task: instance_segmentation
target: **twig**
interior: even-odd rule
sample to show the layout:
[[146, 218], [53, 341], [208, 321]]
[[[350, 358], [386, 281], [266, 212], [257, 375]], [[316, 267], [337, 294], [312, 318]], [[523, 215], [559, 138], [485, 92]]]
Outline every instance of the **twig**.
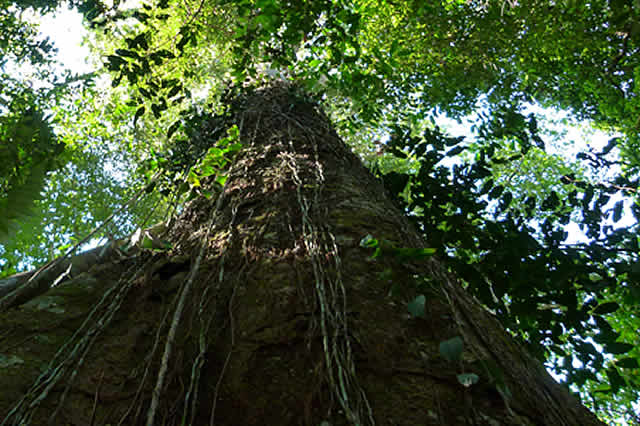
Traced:
[[98, 384], [96, 388], [93, 405], [91, 418], [90, 425], [90, 426], [94, 426], [95, 422], [96, 413], [97, 405], [99, 398], [99, 394], [101, 386], [103, 381], [104, 375], [104, 367], [101, 372], [101, 373]]
[[173, 345], [175, 341], [178, 327], [180, 322], [188, 294], [199, 269], [200, 264], [204, 256], [209, 239], [210, 232], [213, 226], [213, 215], [209, 221], [207, 232], [200, 249], [198, 256], [194, 265], [190, 272], [190, 275], [183, 288], [168, 334], [162, 359], [161, 365], [156, 384], [152, 394], [152, 399], [147, 418], [147, 426], [154, 426], [154, 418], [157, 411], [165, 380], [168, 369], [169, 359], [172, 353]]
[[236, 291], [237, 285], [234, 285], [233, 291], [229, 301], [228, 309], [230, 321], [231, 346], [228, 352], [216, 385], [213, 398], [213, 403], [211, 411], [210, 422], [210, 426], [213, 426], [215, 423], [215, 412], [218, 395], [221, 384], [227, 367], [230, 360], [233, 349], [235, 345], [235, 340], [234, 323], [232, 307], [233, 305], [233, 301]]

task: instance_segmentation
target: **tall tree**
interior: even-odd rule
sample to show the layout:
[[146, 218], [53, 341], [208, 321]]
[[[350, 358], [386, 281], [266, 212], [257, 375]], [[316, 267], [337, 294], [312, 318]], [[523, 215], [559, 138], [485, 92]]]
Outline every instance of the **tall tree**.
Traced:
[[[0, 280], [0, 310], [13, 309], [72, 277], [115, 262], [150, 261], [135, 283], [155, 286], [149, 276], [191, 274], [182, 308], [166, 307], [167, 315], [190, 319], [189, 337], [200, 320], [190, 298], [215, 293], [217, 310], [224, 313], [237, 295], [221, 284], [221, 295], [201, 284], [200, 268], [174, 260], [183, 256], [198, 259], [201, 215], [209, 215], [208, 200], [219, 200], [214, 224], [231, 230], [218, 271], [226, 278], [229, 259], [254, 258], [236, 248], [239, 234], [245, 247], [278, 245], [283, 236], [254, 225], [252, 220], [283, 222], [307, 244], [301, 262], [308, 257], [317, 277], [331, 276], [329, 289], [345, 289], [346, 301], [361, 306], [360, 288], [345, 277], [348, 270], [359, 276], [362, 265], [342, 262], [348, 243], [336, 237], [337, 264], [317, 264], [313, 244], [322, 241], [325, 253], [332, 247], [327, 240], [344, 224], [360, 233], [361, 250], [368, 250], [390, 297], [380, 304], [396, 303], [415, 325], [430, 317], [431, 302], [446, 294], [455, 328], [433, 323], [440, 331], [436, 358], [465, 365], [453, 383], [492, 383], [511, 416], [516, 369], [503, 378], [504, 363], [517, 365], [510, 349], [500, 365], [480, 348], [496, 340], [477, 331], [475, 343], [468, 330], [495, 330], [470, 307], [454, 305], [467, 297], [439, 284], [451, 282], [434, 270], [448, 271], [539, 361], [547, 364], [604, 419], [631, 418], [640, 388], [638, 339], [640, 292], [638, 224], [621, 227], [621, 219], [640, 218], [637, 194], [640, 165], [637, 154], [637, 4], [625, 1], [566, 2], [526, 1], [520, 2], [451, 0], [436, 2], [239, 0], [235, 1], [162, 0], [133, 5], [95, 1], [74, 2], [92, 30], [89, 40], [104, 61], [102, 75], [56, 77], [51, 68], [50, 48], [16, 12], [29, 8], [45, 11], [55, 7], [56, 1], [16, 1], [0, 14], [3, 34], [23, 33], [27, 40], [19, 45], [0, 36], [3, 58], [37, 64], [44, 90], [32, 91], [24, 78], [13, 77], [0, 91], [0, 158], [5, 159], [0, 183], [0, 278], [64, 255], [40, 269]], [[248, 162], [259, 138], [275, 130], [276, 117], [247, 131], [251, 105], [241, 105], [248, 95], [256, 105], [272, 105], [288, 120], [279, 131], [297, 135], [289, 126], [314, 130], [323, 119], [306, 117], [309, 97], [322, 104], [337, 131], [384, 186], [390, 199], [366, 191], [379, 205], [367, 204], [374, 212], [391, 202], [406, 214], [406, 223], [395, 237], [310, 209], [344, 184], [324, 180], [315, 200], [306, 191], [317, 186], [300, 173], [302, 207], [292, 210], [284, 203], [272, 216], [242, 216], [242, 202], [229, 212], [230, 189], [239, 186], [234, 154], [245, 146], [237, 160], [256, 176]], [[353, 419], [366, 419], [366, 400], [357, 396], [367, 383], [348, 366], [364, 362], [359, 338], [348, 333], [361, 310], [327, 311], [336, 307], [318, 294], [306, 292], [307, 346], [312, 349], [316, 330], [327, 340], [319, 367], [333, 402]], [[566, 108], [575, 116], [617, 133], [602, 151], [584, 150], [574, 161], [552, 146], [557, 143], [541, 117], [524, 111], [530, 102]], [[193, 347], [175, 363], [173, 334], [181, 321], [169, 332], [160, 328], [141, 392], [159, 380], [159, 391], [180, 374], [177, 365], [195, 365], [184, 405], [193, 400], [210, 346], [224, 352], [217, 339], [203, 333], [203, 355]], [[459, 118], [479, 107], [475, 138], [450, 138], [439, 131], [437, 110]], [[303, 168], [295, 152], [280, 149], [283, 171], [275, 171], [269, 159], [257, 180], [289, 175], [286, 158]], [[124, 276], [117, 299], [97, 324], [105, 324], [125, 301], [131, 275], [113, 268], [113, 276]], [[292, 83], [292, 100], [284, 100], [288, 85], [252, 97], [252, 90], [274, 80]], [[160, 413], [160, 396], [135, 401], [134, 409]], [[564, 226], [577, 223], [590, 240], [572, 243]], [[85, 242], [108, 237], [112, 244], [73, 256]], [[405, 350], [434, 356], [409, 335]], [[161, 236], [147, 225], [161, 219], [173, 229]], [[324, 157], [318, 150], [322, 173], [343, 164]], [[239, 319], [233, 310], [210, 324]], [[224, 377], [234, 364], [233, 355], [223, 362]], [[237, 282], [250, 272], [231, 268]], [[428, 243], [419, 241], [405, 226], [418, 230]], [[53, 386], [66, 376], [40, 378]], [[171, 300], [174, 295], [155, 292], [150, 297]], [[80, 329], [78, 338], [99, 331]], [[97, 310], [83, 327], [92, 327]], [[79, 350], [98, 336], [79, 342]], [[157, 361], [167, 347], [167, 362]], [[466, 369], [471, 353], [475, 370]], [[176, 228], [195, 231], [191, 238]], [[437, 260], [423, 260], [435, 250]], [[258, 230], [250, 239], [243, 230]], [[433, 301], [437, 313], [446, 309]]]
[[[22, 305], [1, 313], [9, 350], [3, 357], [1, 412], [5, 413], [4, 424], [315, 424], [568, 424], [594, 425], [601, 423], [560, 385], [501, 328], [499, 322], [470, 297], [436, 257], [377, 181], [339, 138], [320, 109], [289, 85], [281, 85], [232, 99], [230, 113], [217, 117], [216, 128], [237, 124], [242, 149], [230, 166], [227, 180], [214, 198], [195, 198], [164, 233], [146, 237], [160, 243], [113, 252], [112, 257]], [[202, 182], [205, 189], [217, 185], [213, 176]], [[402, 284], [402, 289], [389, 296], [392, 284]]]

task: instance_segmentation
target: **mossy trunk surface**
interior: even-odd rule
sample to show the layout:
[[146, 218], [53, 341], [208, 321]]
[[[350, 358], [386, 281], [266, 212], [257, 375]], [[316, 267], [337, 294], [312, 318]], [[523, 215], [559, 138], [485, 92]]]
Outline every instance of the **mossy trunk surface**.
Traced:
[[[243, 148], [230, 169], [227, 182], [217, 197], [191, 200], [164, 236], [173, 246], [168, 252], [139, 251], [126, 256], [112, 256], [28, 302], [0, 314], [0, 418], [5, 424], [104, 425], [211, 425], [331, 425], [354, 424], [407, 425], [437, 424], [442, 425], [593, 425], [601, 423], [514, 342], [491, 315], [470, 298], [434, 256], [422, 261], [403, 262], [392, 256], [371, 257], [372, 251], [359, 245], [367, 234], [394, 247], [429, 248], [384, 190], [338, 137], [324, 115], [312, 104], [294, 95], [288, 87], [272, 87], [238, 99], [236, 119]], [[460, 360], [449, 361], [441, 355], [440, 343], [458, 336], [465, 342]], [[410, 316], [406, 304], [423, 292], [426, 297], [424, 318]], [[457, 375], [474, 373], [480, 380], [465, 388]]]

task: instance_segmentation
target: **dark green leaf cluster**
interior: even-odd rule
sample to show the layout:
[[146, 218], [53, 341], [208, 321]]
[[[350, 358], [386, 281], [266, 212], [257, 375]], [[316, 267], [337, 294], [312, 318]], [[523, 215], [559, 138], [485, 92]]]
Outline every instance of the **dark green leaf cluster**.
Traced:
[[[234, 31], [235, 39], [233, 50], [236, 61], [234, 73], [237, 81], [243, 81], [247, 75], [255, 75], [256, 59], [270, 62], [274, 68], [285, 67], [295, 62], [297, 48], [312, 34], [316, 34], [319, 30], [320, 24], [318, 20], [321, 14], [327, 12], [327, 25], [333, 28], [336, 20], [341, 21], [346, 20], [357, 23], [357, 16], [348, 17], [344, 16], [344, 12], [336, 14], [331, 11], [342, 11], [341, 7], [333, 2], [325, 0], [308, 2], [281, 0], [234, 1], [238, 17]], [[345, 36], [350, 29], [345, 26], [341, 31]], [[340, 46], [336, 45], [334, 49], [342, 54]], [[336, 33], [331, 37], [340, 37]]]
[[[237, 139], [237, 134], [230, 135], [235, 126], [234, 117], [243, 108], [242, 104], [244, 97], [237, 97], [237, 90], [230, 88], [222, 95], [220, 103], [228, 106], [217, 112], [213, 112], [196, 106], [182, 112], [181, 117], [169, 130], [170, 136], [180, 128], [182, 135], [171, 140], [165, 152], [161, 153], [151, 152], [151, 157], [141, 166], [139, 173], [148, 177], [161, 170], [163, 178], [158, 188], [161, 194], [168, 195], [179, 189], [190, 173], [198, 173], [193, 178], [201, 178], [224, 172], [228, 167], [231, 156], [238, 150]], [[198, 171], [194, 168], [199, 164]]]
[[160, 118], [162, 112], [168, 109], [169, 105], [179, 104], [186, 96], [190, 96], [190, 92], [184, 88], [178, 78], [161, 78], [153, 75], [152, 67], [162, 64], [166, 60], [175, 58], [174, 54], [167, 50], [163, 49], [152, 52], [147, 52], [148, 46], [146, 41], [147, 33], [142, 33], [131, 39], [125, 40], [131, 49], [116, 49], [114, 55], [109, 55], [105, 64], [108, 70], [118, 74], [112, 81], [113, 87], [118, 86], [125, 76], [129, 83], [135, 87], [139, 95], [128, 104], [138, 107], [134, 117], [134, 126], [141, 116], [146, 112], [145, 101], [149, 103], [151, 111], [156, 119]]
[[[634, 341], [620, 341], [620, 334], [610, 324], [612, 314], [635, 308], [640, 302], [640, 270], [637, 266], [640, 252], [636, 227], [615, 229], [607, 219], [620, 219], [620, 203], [609, 210], [602, 209], [619, 189], [616, 185], [594, 184], [569, 177], [559, 178], [558, 189], [540, 197], [524, 197], [516, 189], [495, 183], [491, 171], [496, 165], [515, 160], [502, 157], [494, 143], [509, 133], [519, 139], [520, 157], [534, 145], [540, 146], [535, 123], [522, 116], [501, 116], [499, 126], [486, 126], [476, 147], [476, 161], [463, 163], [459, 158], [449, 167], [441, 163], [471, 148], [460, 138], [447, 137], [437, 129], [427, 129], [421, 137], [412, 137], [410, 131], [397, 126], [394, 130], [386, 151], [398, 157], [414, 156], [420, 163], [415, 174], [388, 173], [382, 178], [394, 196], [409, 190], [408, 200], [399, 197], [410, 216], [424, 233], [430, 246], [436, 249], [473, 295], [498, 316], [506, 328], [521, 337], [532, 353], [541, 360], [555, 360], [554, 368], [565, 376], [568, 382], [580, 386], [587, 381], [609, 383], [601, 392], [614, 393], [624, 387], [640, 389], [640, 382], [630, 376], [622, 380], [626, 368], [636, 369], [638, 353], [632, 351]], [[582, 244], [567, 244], [565, 226], [571, 218], [577, 221], [592, 241]], [[636, 219], [640, 219], [640, 209], [634, 204], [631, 210]], [[580, 362], [579, 369], [571, 364], [574, 358]], [[541, 221], [538, 211], [545, 211], [546, 215]], [[604, 354], [613, 355], [613, 361], [607, 361]]]
[[0, 66], [4, 71], [4, 66], [10, 62], [16, 64], [29, 63], [34, 67], [44, 70], [44, 65], [49, 65], [54, 62], [53, 54], [56, 50], [48, 37], [43, 39], [39, 34], [36, 26], [24, 19], [23, 13], [29, 8], [44, 14], [53, 11], [59, 4], [59, 0], [0, 0]]
[[173, 47], [165, 47], [166, 42], [159, 46], [153, 46], [153, 34], [157, 31], [153, 25], [167, 20], [171, 15], [167, 13], [161, 13], [168, 8], [168, 1], [160, 1], [155, 7], [145, 3], [140, 10], [135, 10], [125, 17], [130, 17], [145, 25], [142, 31], [130, 36], [124, 37], [122, 47], [115, 49], [113, 54], [107, 55], [105, 65], [106, 69], [115, 75], [111, 82], [113, 87], [119, 86], [124, 78], [137, 91], [137, 95], [130, 101], [129, 106], [138, 106], [134, 118], [134, 126], [149, 108], [155, 119], [159, 119], [164, 111], [173, 105], [178, 105], [187, 97], [192, 97], [189, 89], [185, 88], [179, 77], [169, 76], [162, 76], [156, 71], [169, 61], [174, 60], [184, 54], [185, 47], [189, 42], [192, 46], [197, 44], [197, 37], [196, 26], [189, 23], [185, 24], [180, 28]]
[[61, 166], [60, 156], [64, 150], [65, 145], [57, 141], [47, 117], [34, 106], [35, 101], [30, 96], [14, 97], [10, 111], [0, 117], [0, 186], [0, 244], [10, 235], [10, 228], [19, 219], [29, 215], [34, 200], [38, 199], [45, 183], [46, 173]]

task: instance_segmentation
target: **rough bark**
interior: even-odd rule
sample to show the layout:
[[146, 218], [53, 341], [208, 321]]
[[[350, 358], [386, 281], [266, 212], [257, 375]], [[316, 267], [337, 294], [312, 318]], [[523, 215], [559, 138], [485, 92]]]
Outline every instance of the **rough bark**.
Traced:
[[[106, 260], [22, 305], [1, 315], [0, 412], [5, 424], [180, 424], [261, 425], [375, 424], [404, 425], [433, 424], [504, 424], [593, 425], [601, 423], [516, 344], [494, 318], [469, 297], [435, 257], [423, 262], [401, 262], [392, 256], [370, 259], [371, 252], [358, 244], [366, 234], [400, 247], [428, 247], [379, 184], [337, 136], [322, 112], [286, 87], [274, 87], [237, 100], [235, 118], [244, 148], [232, 167], [224, 189], [215, 200], [196, 199], [187, 206], [166, 237], [174, 247], [166, 253], [142, 251], [130, 257]], [[440, 353], [439, 344], [458, 335], [466, 344], [459, 362], [446, 361]], [[426, 290], [426, 318], [412, 318], [407, 311], [407, 302]], [[469, 388], [460, 384], [457, 374], [474, 372], [480, 380]]]

